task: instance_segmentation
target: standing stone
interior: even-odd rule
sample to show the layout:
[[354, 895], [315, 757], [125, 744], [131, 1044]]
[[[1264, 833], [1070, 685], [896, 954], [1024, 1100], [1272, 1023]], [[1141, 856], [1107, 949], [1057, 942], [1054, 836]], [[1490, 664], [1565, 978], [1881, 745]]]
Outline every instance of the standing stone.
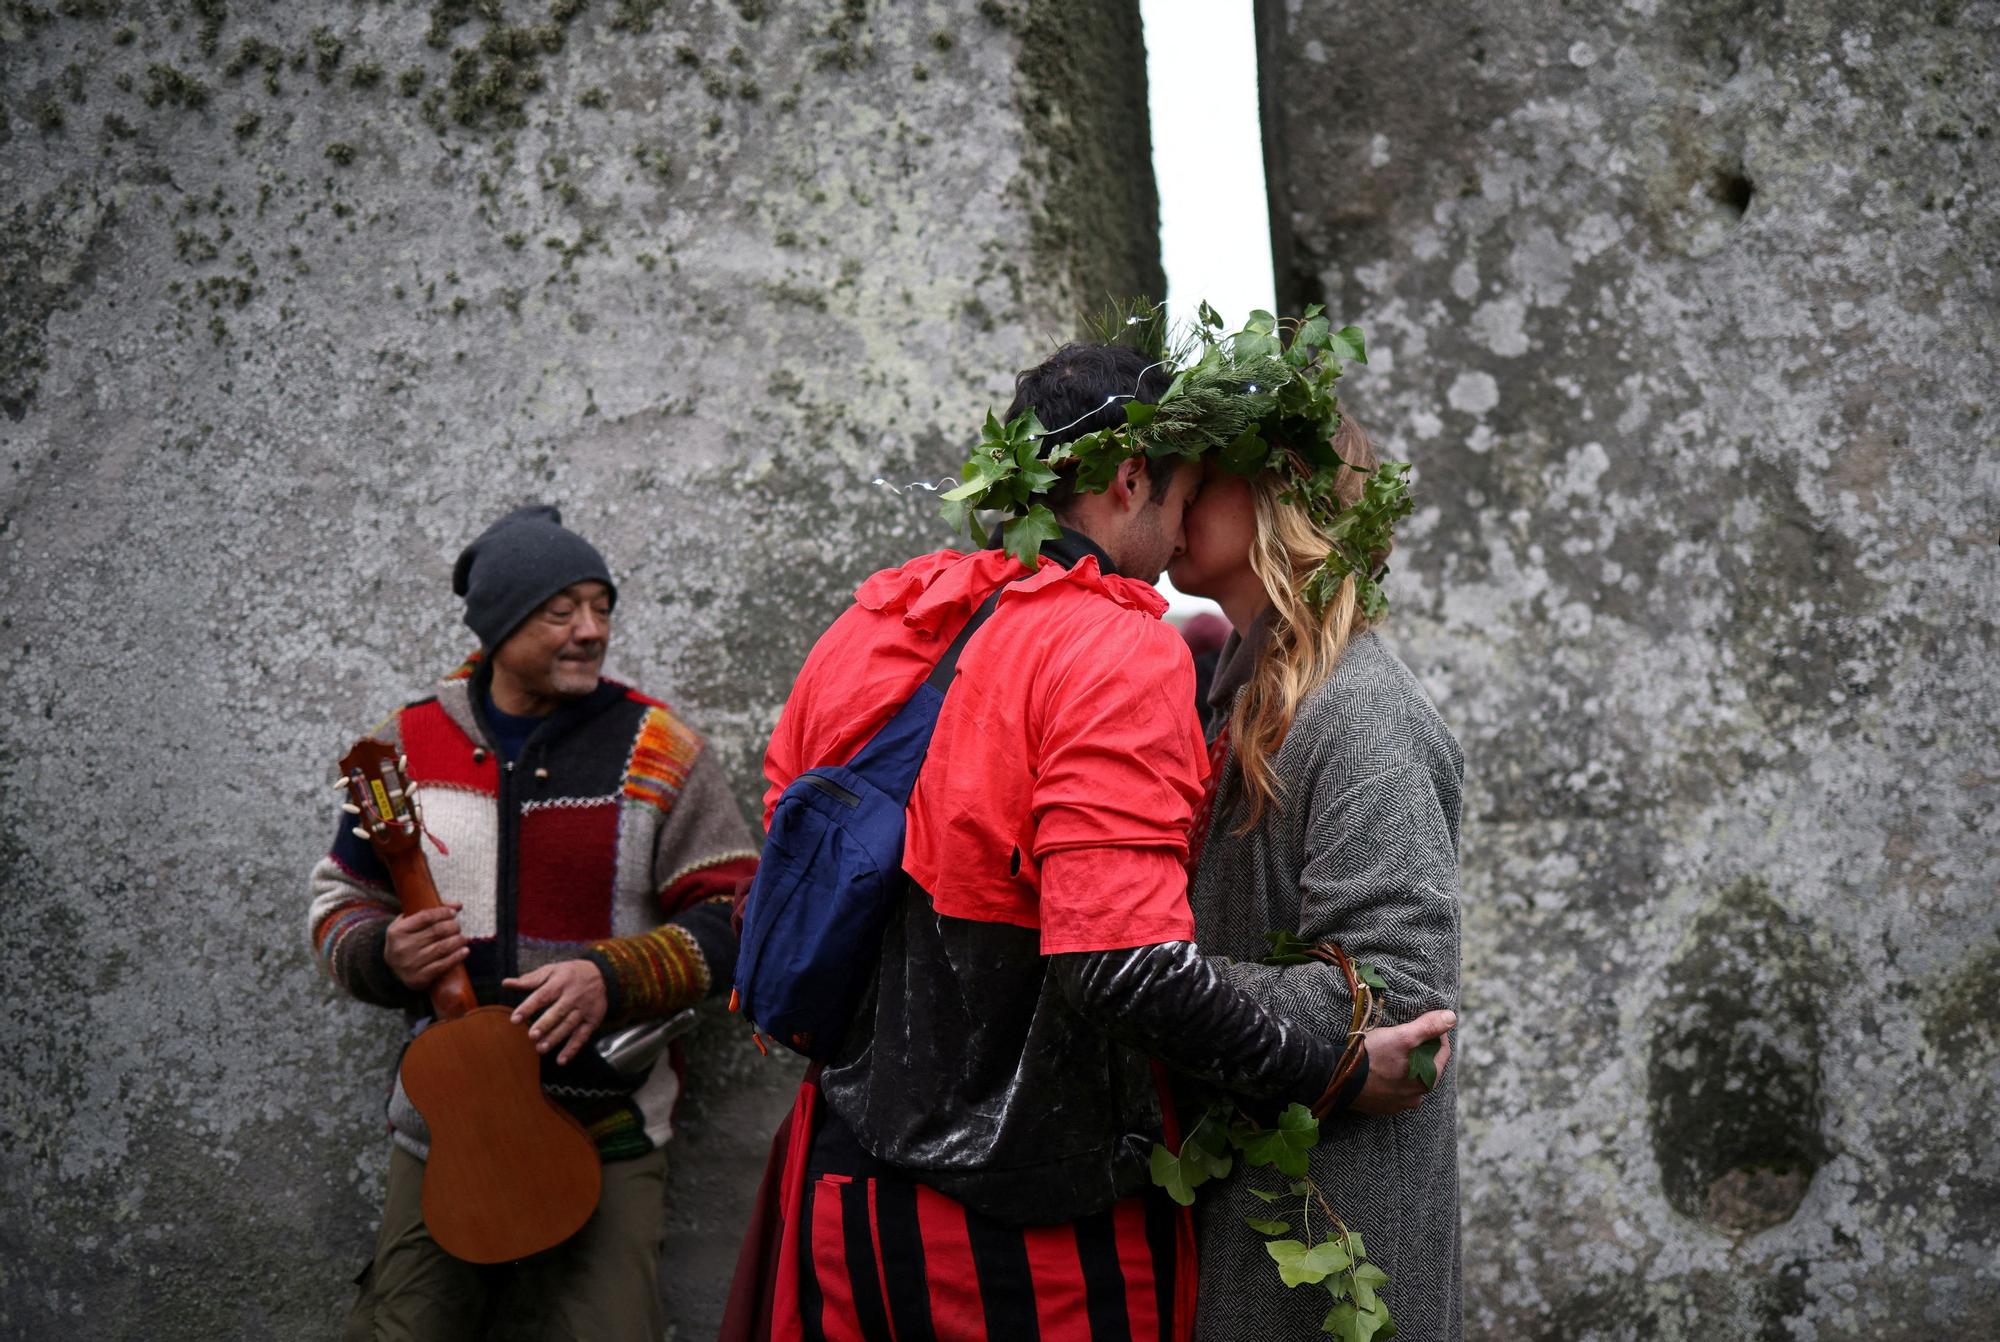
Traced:
[[1468, 1336], [1479, 1338], [1987, 1339], [2000, 1334], [2000, 672], [2000, 473], [1996, 102], [2000, 9], [1991, 3], [1874, 4], [1835, 0], [1410, 5], [1263, 2], [1258, 9], [1281, 300], [1322, 302], [1369, 332], [1372, 362], [1348, 382], [1350, 408], [1417, 471], [1418, 510], [1399, 543], [1388, 634], [1425, 679], [1467, 749], [1463, 1123]]
[[[400, 1034], [395, 1016], [342, 998], [315, 971], [304, 948], [305, 873], [332, 831], [331, 761], [391, 706], [421, 694], [470, 647], [447, 582], [457, 549], [507, 506], [549, 499], [608, 556], [623, 591], [611, 670], [667, 697], [712, 738], [754, 815], [762, 744], [804, 651], [864, 573], [946, 539], [933, 496], [875, 487], [946, 475], [1013, 374], [1103, 294], [1161, 290], [1136, 5], [1052, 0], [943, 4], [498, 0], [309, 5], [45, 0], [0, 8], [0, 796], [1, 981], [10, 986], [0, 1125], [0, 1335], [331, 1338], [371, 1241], [387, 1150], [381, 1109]], [[712, 1331], [768, 1134], [790, 1100], [797, 1060], [758, 1058], [740, 1021], [717, 1014], [700, 1033], [671, 1162], [668, 1312], [683, 1338]]]

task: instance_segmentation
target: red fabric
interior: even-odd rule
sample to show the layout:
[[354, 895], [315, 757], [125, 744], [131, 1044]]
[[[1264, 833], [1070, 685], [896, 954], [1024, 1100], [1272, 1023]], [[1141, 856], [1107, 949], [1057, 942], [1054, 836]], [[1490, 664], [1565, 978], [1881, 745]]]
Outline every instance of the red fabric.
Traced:
[[[1202, 790], [1206, 756], [1193, 708], [1193, 668], [1181, 637], [1159, 619], [1165, 603], [1149, 585], [1101, 572], [1093, 556], [1068, 569], [1048, 560], [1030, 577], [1005, 553], [943, 551], [870, 577], [857, 591], [855, 602], [820, 639], [797, 679], [766, 756], [765, 822], [784, 787], [808, 767], [846, 763], [916, 689], [987, 593], [1006, 583], [995, 613], [968, 644], [911, 799], [904, 866], [945, 915], [1042, 929], [1045, 951], [1115, 949], [1193, 937], [1182, 870], [1187, 830]], [[1090, 879], [1047, 881], [1042, 867], [1054, 855], [1072, 851], [1090, 854]]]
[[517, 906], [519, 936], [529, 939], [564, 942], [592, 941], [613, 935], [611, 915], [618, 850], [619, 806], [614, 800], [584, 805], [549, 805], [527, 810], [521, 815], [517, 850]]
[[734, 1272], [717, 1342], [771, 1342], [773, 1302], [778, 1278], [784, 1199], [788, 1193], [786, 1178], [789, 1173], [802, 1173], [803, 1166], [787, 1166], [793, 1118], [789, 1112], [774, 1134]]
[[1166, 847], [1099, 850], [1070, 848], [1049, 855], [1041, 870], [1041, 950], [1045, 955], [1195, 939], [1186, 893], [1189, 868], [1178, 853]]
[[[1113, 1204], [1114, 1233], [1121, 1273], [1125, 1284], [1125, 1302], [1132, 1338], [1150, 1338], [1159, 1336], [1159, 1313], [1151, 1248], [1146, 1236], [1145, 1209], [1139, 1200], [1127, 1198]], [[1176, 1278], [1192, 1279], [1191, 1274], [1183, 1271]]]
[[747, 888], [756, 871], [757, 861], [756, 857], [743, 857], [698, 869], [673, 882], [659, 893], [659, 903], [662, 913], [671, 916], [704, 901], [720, 898], [733, 899], [740, 888]]
[[[1074, 1225], [1060, 1224], [1027, 1228], [1022, 1236], [1033, 1284], [1040, 1342], [1092, 1342], [1086, 1290]], [[1146, 1277], [1151, 1276], [1149, 1263]]]
[[805, 1197], [807, 1171], [820, 1092], [818, 1086], [819, 1065], [813, 1065], [802, 1080], [790, 1119], [789, 1144], [785, 1159], [785, 1173], [778, 1233], [781, 1239], [772, 1296], [770, 1336], [773, 1342], [803, 1342], [803, 1325], [798, 1288], [800, 1277], [799, 1246], [802, 1236], [797, 1231]]
[[866, 1342], [856, 1324], [852, 1287], [846, 1263], [843, 1200], [838, 1194], [838, 1185], [850, 1182], [847, 1175], [821, 1175], [819, 1181], [822, 1195], [833, 1185], [833, 1196], [816, 1195], [813, 1200], [813, 1215], [810, 1230], [815, 1275], [824, 1301], [821, 1329], [827, 1342]]
[[497, 797], [499, 764], [493, 753], [477, 747], [434, 699], [407, 707], [399, 714], [398, 729], [402, 748], [409, 760], [412, 780], [420, 783], [457, 787]]
[[1228, 756], [1230, 735], [1229, 724], [1225, 720], [1208, 749], [1208, 766], [1206, 782], [1201, 800], [1194, 813], [1189, 832], [1186, 868], [1191, 876], [1198, 864], [1211, 824], [1222, 773]]
[[934, 1333], [941, 1338], [964, 1339], [968, 1342], [986, 1342], [985, 1318], [963, 1205], [927, 1186], [919, 1186], [916, 1194], [919, 1225], [926, 1261], [926, 1273]]

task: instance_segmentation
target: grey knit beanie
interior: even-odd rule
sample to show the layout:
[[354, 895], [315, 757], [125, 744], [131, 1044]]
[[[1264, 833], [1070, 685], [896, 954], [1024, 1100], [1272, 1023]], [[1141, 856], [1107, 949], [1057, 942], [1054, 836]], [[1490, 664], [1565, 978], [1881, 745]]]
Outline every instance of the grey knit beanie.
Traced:
[[547, 504], [519, 507], [492, 524], [460, 554], [453, 571], [453, 592], [465, 599], [464, 623], [477, 634], [485, 651], [492, 652], [548, 598], [574, 584], [593, 580], [606, 584], [615, 603], [616, 589], [604, 559], [586, 540], [561, 526], [559, 510]]

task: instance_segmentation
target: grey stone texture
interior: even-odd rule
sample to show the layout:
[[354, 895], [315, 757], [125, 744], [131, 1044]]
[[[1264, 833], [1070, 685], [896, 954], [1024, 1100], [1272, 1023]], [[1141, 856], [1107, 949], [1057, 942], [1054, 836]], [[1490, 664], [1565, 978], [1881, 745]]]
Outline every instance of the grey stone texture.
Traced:
[[[448, 669], [473, 645], [448, 593], [452, 557], [486, 522], [521, 501], [553, 499], [610, 560], [623, 593], [611, 669], [669, 699], [712, 738], [753, 814], [762, 742], [809, 642], [865, 572], [945, 540], [933, 497], [872, 486], [945, 475], [1019, 369], [1105, 294], [1161, 291], [1136, 5], [1060, 0], [948, 3], [581, 0], [292, 5], [8, 0], [0, 13], [0, 872], [0, 980], [10, 988], [0, 1089], [0, 1336], [331, 1338], [370, 1243], [388, 1147], [381, 1114], [398, 1021], [335, 994], [304, 949], [304, 874], [332, 832], [331, 763], [351, 739]], [[671, 1164], [668, 1314], [682, 1339], [711, 1333], [764, 1149], [799, 1069], [753, 1052], [740, 1021], [717, 1013], [699, 1035]]]
[[1401, 535], [1387, 636], [1425, 680], [1466, 748], [1464, 1021], [1461, 1060], [1468, 1336], [1483, 1339], [1982, 1339], [2000, 1336], [2000, 671], [2000, 489], [1996, 189], [2000, 6], [1956, 3], [1321, 3], [1268, 0], [1258, 10], [1281, 301], [1321, 300], [1371, 336], [1373, 361], [1349, 380], [1349, 404], [1392, 456], [1416, 462], [1419, 511]]

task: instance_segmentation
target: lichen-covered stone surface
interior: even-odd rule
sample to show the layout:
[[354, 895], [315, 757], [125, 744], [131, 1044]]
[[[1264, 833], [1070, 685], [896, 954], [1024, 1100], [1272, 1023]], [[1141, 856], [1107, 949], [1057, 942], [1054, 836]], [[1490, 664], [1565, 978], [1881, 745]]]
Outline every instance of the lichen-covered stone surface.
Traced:
[[1467, 750], [1463, 1114], [1468, 1336], [1481, 1339], [1768, 1339], [1945, 1342], [2000, 1337], [2000, 562], [2000, 233], [1995, 131], [2000, 8], [1991, 3], [1324, 3], [1269, 1], [1259, 7], [1282, 296], [1364, 324], [1375, 351], [1349, 383], [1350, 406], [1418, 476], [1419, 507], [1398, 549], [1389, 635], [1431, 688]]
[[[304, 874], [336, 823], [323, 781], [346, 742], [455, 663], [471, 644], [447, 587], [454, 554], [491, 517], [522, 500], [549, 499], [608, 555], [623, 592], [612, 670], [672, 700], [715, 742], [751, 812], [761, 744], [804, 651], [861, 574], [943, 540], [934, 500], [871, 486], [944, 475], [1012, 375], [1102, 294], [1160, 290], [1135, 6], [1038, 0], [943, 3], [598, 0], [438, 0], [435, 4], [11, 1], [0, 7], [0, 844], [0, 981], [9, 986], [0, 1087], [0, 1334], [10, 1337], [331, 1338], [371, 1241], [387, 1149], [381, 1111], [399, 1020], [342, 998], [315, 972], [304, 945]], [[679, 1338], [712, 1331], [768, 1133], [787, 1104], [797, 1067], [755, 1055], [738, 1020], [717, 1014], [699, 1036], [672, 1164], [667, 1306]]]

